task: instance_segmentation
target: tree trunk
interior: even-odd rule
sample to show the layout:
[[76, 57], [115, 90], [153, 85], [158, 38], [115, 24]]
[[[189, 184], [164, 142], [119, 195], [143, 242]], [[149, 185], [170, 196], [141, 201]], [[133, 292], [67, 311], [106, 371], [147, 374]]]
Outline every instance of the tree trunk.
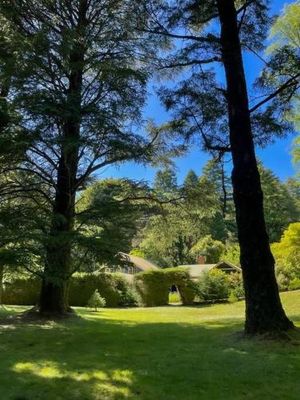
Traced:
[[[83, 42], [75, 40], [69, 58], [70, 73], [69, 78], [69, 87], [67, 101], [68, 107], [65, 113], [64, 123], [62, 125], [63, 136], [61, 142], [61, 154], [57, 174], [56, 193], [52, 221], [52, 226], [46, 251], [46, 262], [40, 298], [40, 312], [46, 314], [64, 314], [69, 310], [68, 299], [68, 289], [70, 276], [72, 275], [72, 258], [71, 253], [74, 227], [76, 184], [79, 156], [81, 116], [81, 103], [83, 72], [85, 48]], [[81, 0], [79, 10], [77, 33], [78, 38], [83, 37], [86, 23], [87, 0]]]
[[221, 25], [221, 42], [223, 62], [226, 76], [229, 120], [230, 140], [233, 162], [232, 181], [239, 241], [241, 254], [240, 258], [243, 274], [246, 303], [246, 312], [245, 333], [250, 334], [264, 333], [278, 331], [285, 331], [293, 327], [293, 323], [287, 318], [281, 304], [274, 269], [274, 259], [271, 253], [265, 223], [263, 207], [263, 197], [253, 141], [246, 82], [244, 70], [237, 18], [234, 0], [217, 0], [218, 8]]
[[[46, 262], [40, 300], [40, 313], [48, 313], [65, 314], [68, 310], [68, 282], [71, 275], [72, 264], [71, 259], [72, 236], [74, 225], [76, 182], [76, 178], [78, 162], [78, 150], [79, 128], [78, 124], [71, 123], [67, 123], [64, 128], [64, 139], [66, 143], [63, 147], [57, 175], [57, 185], [54, 210], [53, 208], [52, 225], [46, 251]], [[73, 144], [68, 144], [68, 140], [72, 140]]]

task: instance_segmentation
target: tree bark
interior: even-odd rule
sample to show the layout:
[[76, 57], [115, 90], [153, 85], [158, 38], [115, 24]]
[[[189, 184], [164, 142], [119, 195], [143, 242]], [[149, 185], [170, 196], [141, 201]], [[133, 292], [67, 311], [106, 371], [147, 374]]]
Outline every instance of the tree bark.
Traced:
[[46, 252], [46, 261], [40, 299], [40, 313], [55, 313], [62, 314], [67, 312], [68, 308], [68, 292], [67, 294], [68, 282], [71, 274], [72, 262], [71, 252], [72, 244], [72, 234], [74, 227], [76, 180], [78, 161], [79, 124], [67, 121], [64, 128], [64, 143], [57, 176], [57, 187], [52, 219], [52, 225]]
[[[46, 252], [46, 261], [40, 297], [40, 312], [44, 314], [64, 314], [69, 310], [68, 299], [68, 292], [69, 280], [72, 273], [72, 255], [71, 255], [74, 227], [76, 184], [80, 143], [81, 109], [81, 103], [83, 76], [83, 70], [85, 49], [81, 41], [75, 41], [69, 57], [70, 72], [69, 77], [69, 88], [67, 98], [67, 110], [64, 116], [64, 121], [62, 125], [61, 156], [59, 162], [57, 176], [55, 200], [52, 219], [52, 225]], [[80, 4], [78, 20], [77, 33], [78, 38], [83, 35], [86, 22], [86, 18], [87, 0], [81, 0]]]
[[247, 88], [244, 70], [237, 17], [234, 0], [217, 0], [221, 29], [221, 42], [223, 62], [226, 76], [230, 138], [233, 163], [232, 181], [239, 241], [241, 255], [240, 258], [243, 274], [246, 304], [246, 312], [245, 333], [250, 334], [265, 333], [277, 331], [285, 331], [293, 327], [293, 323], [286, 317], [280, 299], [274, 269], [274, 259], [271, 252], [265, 224], [263, 205], [263, 197], [254, 146], [251, 124]]

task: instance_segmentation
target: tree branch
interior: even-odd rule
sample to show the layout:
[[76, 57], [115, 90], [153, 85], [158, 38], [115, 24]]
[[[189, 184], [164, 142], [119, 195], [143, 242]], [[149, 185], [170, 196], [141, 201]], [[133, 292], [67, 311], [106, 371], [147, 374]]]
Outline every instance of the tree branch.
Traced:
[[169, 69], [179, 67], [184, 67], [192, 65], [198, 65], [207, 64], [215, 62], [221, 62], [221, 58], [216, 56], [207, 59], [197, 60], [198, 59], [187, 61], [188, 62], [177, 63], [166, 65], [159, 67], [159, 70], [165, 69]]
[[300, 73], [295, 76], [291, 78], [282, 85], [275, 91], [266, 97], [254, 106], [249, 110], [250, 112], [251, 113], [255, 111], [263, 105], [268, 102], [274, 98], [286, 89], [293, 86], [297, 85], [299, 83], [296, 79], [300, 77]]

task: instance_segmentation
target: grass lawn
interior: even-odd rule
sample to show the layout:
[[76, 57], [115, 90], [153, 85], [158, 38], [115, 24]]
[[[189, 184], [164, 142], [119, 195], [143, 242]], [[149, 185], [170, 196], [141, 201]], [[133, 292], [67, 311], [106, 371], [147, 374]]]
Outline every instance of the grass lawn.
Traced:
[[[173, 306], [149, 309], [107, 309], [96, 313], [81, 309], [77, 310], [82, 318], [68, 320], [60, 323], [38, 324], [9, 324], [0, 326], [0, 400], [106, 400], [129, 399], [154, 400], [239, 400], [243, 399], [268, 400], [300, 399], [300, 333], [294, 332], [295, 340], [290, 343], [242, 339], [237, 333], [242, 330], [244, 302], [234, 304], [209, 306], [198, 308]], [[282, 294], [284, 305], [290, 317], [300, 326], [300, 291]], [[0, 315], [6, 312], [11, 314], [20, 312], [22, 308], [10, 307], [5, 311], [0, 311]]]

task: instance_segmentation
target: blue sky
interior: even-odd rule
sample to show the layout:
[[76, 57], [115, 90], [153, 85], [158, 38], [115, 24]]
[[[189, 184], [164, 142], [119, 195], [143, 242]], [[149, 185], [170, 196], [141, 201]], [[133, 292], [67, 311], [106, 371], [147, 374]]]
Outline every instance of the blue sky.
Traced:
[[[257, 155], [263, 162], [265, 166], [273, 170], [280, 179], [285, 180], [289, 177], [293, 176], [295, 172], [292, 164], [290, 154], [293, 137], [291, 134], [288, 138], [277, 141], [273, 144], [264, 149], [257, 149]], [[133, 163], [126, 163], [116, 167], [110, 167], [98, 172], [99, 178], [110, 177], [125, 177], [137, 180], [152, 181], [156, 171], [157, 170], [148, 166], [147, 167]], [[203, 167], [209, 158], [209, 155], [203, 152], [198, 148], [193, 148], [188, 154], [175, 160], [178, 182], [181, 183], [190, 169], [192, 169], [199, 175]], [[168, 119], [168, 116], [160, 104], [158, 99], [154, 93], [150, 93], [147, 104], [145, 108], [145, 117], [150, 118], [157, 122], [162, 122]], [[257, 58], [250, 55], [246, 55], [244, 60], [247, 78], [249, 84], [258, 75], [261, 68], [261, 64]], [[285, 4], [291, 3], [292, 1], [275, 0], [270, 2], [273, 13], [280, 13]], [[158, 84], [153, 83], [153, 86]]]

